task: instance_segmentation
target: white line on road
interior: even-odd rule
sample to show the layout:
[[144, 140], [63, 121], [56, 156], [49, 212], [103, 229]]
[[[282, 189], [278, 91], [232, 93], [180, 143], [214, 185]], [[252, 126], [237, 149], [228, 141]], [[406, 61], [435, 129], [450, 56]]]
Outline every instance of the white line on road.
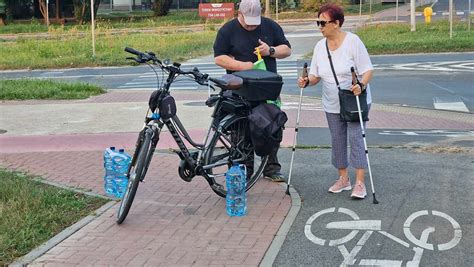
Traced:
[[[464, 112], [469, 112], [469, 110], [462, 100], [458, 97], [451, 98], [447, 98], [435, 97], [433, 100], [433, 104], [435, 109], [444, 110], [450, 110]], [[450, 91], [450, 90], [445, 88], [439, 87], [441, 88]]]
[[436, 87], [446, 91], [452, 94], [455, 94], [455, 92], [447, 88], [441, 86], [433, 82], [429, 81], [428, 83]]

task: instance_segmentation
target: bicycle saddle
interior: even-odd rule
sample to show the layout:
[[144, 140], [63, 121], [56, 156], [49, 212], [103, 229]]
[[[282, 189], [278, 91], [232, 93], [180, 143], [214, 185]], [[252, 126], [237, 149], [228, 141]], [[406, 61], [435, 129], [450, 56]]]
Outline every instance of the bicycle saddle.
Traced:
[[228, 90], [237, 90], [241, 88], [243, 84], [243, 79], [237, 76], [230, 74], [225, 74], [219, 79], [226, 83], [225, 84], [221, 88]]

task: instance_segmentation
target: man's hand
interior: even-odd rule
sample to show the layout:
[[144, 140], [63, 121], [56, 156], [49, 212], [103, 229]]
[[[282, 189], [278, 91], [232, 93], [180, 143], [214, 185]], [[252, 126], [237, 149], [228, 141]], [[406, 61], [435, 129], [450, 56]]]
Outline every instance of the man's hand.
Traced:
[[215, 58], [215, 64], [227, 70], [233, 71], [237, 71], [248, 70], [253, 68], [253, 63], [249, 61], [246, 62], [237, 60], [232, 56], [226, 55], [222, 55]]
[[[260, 39], [258, 41], [260, 45], [257, 47], [260, 51], [261, 56], [269, 56], [270, 54], [270, 46], [264, 42]], [[256, 54], [256, 51], [254, 51], [254, 54]]]

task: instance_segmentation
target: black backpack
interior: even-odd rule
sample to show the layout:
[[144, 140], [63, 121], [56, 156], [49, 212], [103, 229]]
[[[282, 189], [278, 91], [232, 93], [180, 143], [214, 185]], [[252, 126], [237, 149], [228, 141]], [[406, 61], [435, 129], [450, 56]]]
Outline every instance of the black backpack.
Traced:
[[284, 125], [288, 119], [286, 113], [280, 110], [280, 108], [273, 104], [262, 103], [252, 109], [251, 113], [248, 117], [250, 131], [250, 135], [255, 152], [259, 156], [266, 156], [275, 148], [279, 146], [280, 142], [282, 141]]

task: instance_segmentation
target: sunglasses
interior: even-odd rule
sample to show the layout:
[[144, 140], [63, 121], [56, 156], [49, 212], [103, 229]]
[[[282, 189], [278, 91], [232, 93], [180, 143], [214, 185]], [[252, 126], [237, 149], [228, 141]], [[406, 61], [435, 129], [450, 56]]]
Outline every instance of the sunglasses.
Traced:
[[330, 20], [332, 21], [316, 21], [318, 27], [321, 26], [321, 27], [325, 27], [327, 23], [332, 23], [336, 21], [334, 20]]

